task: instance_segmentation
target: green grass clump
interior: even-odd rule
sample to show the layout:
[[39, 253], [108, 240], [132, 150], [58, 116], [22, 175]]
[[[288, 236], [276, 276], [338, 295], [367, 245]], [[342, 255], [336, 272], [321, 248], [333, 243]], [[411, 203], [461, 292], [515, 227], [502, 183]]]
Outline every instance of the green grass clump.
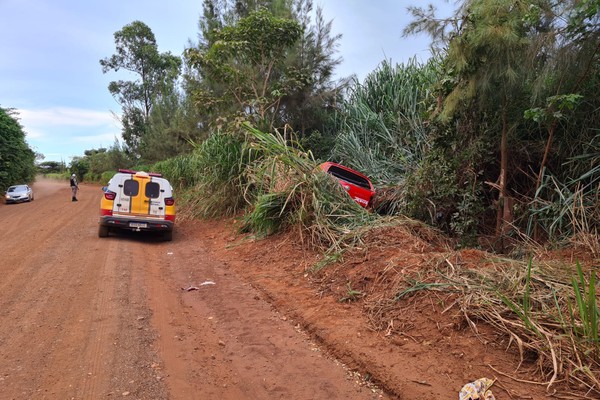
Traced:
[[244, 208], [247, 204], [244, 197], [246, 164], [250, 161], [248, 157], [247, 146], [243, 139], [236, 135], [216, 133], [212, 135], [205, 141], [192, 153], [184, 156], [180, 156], [155, 164], [153, 168], [164, 175], [176, 188], [180, 192], [181, 216], [209, 218], [234, 215]]
[[250, 213], [244, 218], [242, 230], [267, 235], [291, 227], [297, 227], [302, 241], [314, 247], [336, 251], [358, 239], [363, 231], [363, 227], [374, 221], [377, 217], [369, 213], [352, 200], [334, 178], [321, 171], [310, 152], [306, 152], [292, 139], [287, 139], [279, 134], [265, 133], [246, 125], [250, 152], [254, 154], [254, 161], [248, 164], [246, 194], [252, 204]]
[[366, 211], [350, 198], [336, 179], [320, 170], [310, 152], [305, 152], [293, 138], [285, 137], [278, 133], [265, 133], [246, 124], [244, 135], [224, 134], [213, 134], [191, 154], [177, 157], [153, 165], [152, 170], [163, 174], [178, 190], [179, 215], [184, 218], [191, 217], [213, 218], [223, 216], [232, 216], [244, 212], [239, 230], [265, 236], [291, 228], [298, 229], [300, 240], [310, 246], [334, 253], [358, 241], [363, 233], [379, 217]]

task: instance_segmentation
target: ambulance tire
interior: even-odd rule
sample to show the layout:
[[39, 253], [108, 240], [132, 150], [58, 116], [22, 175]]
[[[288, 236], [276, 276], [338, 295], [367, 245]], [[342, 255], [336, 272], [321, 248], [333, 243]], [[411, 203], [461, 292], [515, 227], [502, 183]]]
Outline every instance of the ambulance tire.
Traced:
[[98, 236], [101, 237], [108, 237], [109, 235], [109, 228], [106, 226], [104, 226], [100, 225], [98, 231]]

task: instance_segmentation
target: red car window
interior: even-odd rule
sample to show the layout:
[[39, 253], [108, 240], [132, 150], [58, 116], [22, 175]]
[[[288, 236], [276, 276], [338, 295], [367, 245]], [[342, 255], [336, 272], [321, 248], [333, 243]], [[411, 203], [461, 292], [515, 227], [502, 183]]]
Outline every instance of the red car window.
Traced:
[[371, 189], [370, 182], [366, 179], [358, 175], [339, 167], [331, 165], [327, 172], [331, 174], [337, 178], [342, 179], [348, 182], [367, 189]]

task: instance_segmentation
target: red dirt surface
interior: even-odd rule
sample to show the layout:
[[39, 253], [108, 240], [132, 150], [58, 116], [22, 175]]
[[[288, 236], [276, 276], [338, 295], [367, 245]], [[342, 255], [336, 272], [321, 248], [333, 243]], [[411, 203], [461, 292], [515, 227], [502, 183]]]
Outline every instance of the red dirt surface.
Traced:
[[476, 251], [448, 254], [423, 233], [394, 230], [381, 231], [379, 244], [347, 255], [344, 262], [313, 272], [320, 255], [303, 248], [293, 232], [258, 241], [235, 233], [234, 221], [178, 221], [172, 242], [163, 242], [155, 235], [126, 233], [98, 239], [97, 226], [100, 186], [82, 184], [78, 202], [71, 202], [67, 182], [40, 180], [34, 184], [35, 202], [0, 206], [0, 391], [2, 399], [96, 399], [100, 398], [181, 399], [456, 399], [461, 386], [482, 377], [497, 379], [493, 389], [497, 399], [540, 399], [548, 397], [544, 386], [515, 380], [535, 380], [522, 365], [516, 374], [519, 359], [502, 339], [482, 326], [477, 335], [465, 325], [450, 296], [409, 296], [391, 305], [386, 294], [398, 288], [397, 278], [439, 262], [477, 262]]

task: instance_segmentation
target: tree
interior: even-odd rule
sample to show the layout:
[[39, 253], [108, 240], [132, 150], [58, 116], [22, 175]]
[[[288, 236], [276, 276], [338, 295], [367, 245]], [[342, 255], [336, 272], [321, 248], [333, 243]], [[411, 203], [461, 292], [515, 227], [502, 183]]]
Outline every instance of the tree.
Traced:
[[45, 161], [38, 164], [38, 168], [41, 172], [45, 174], [50, 173], [60, 173], [65, 171], [66, 169], [65, 163], [62, 161]]
[[285, 65], [285, 57], [290, 48], [301, 37], [301, 27], [297, 22], [287, 19], [275, 17], [265, 9], [250, 13], [248, 17], [240, 19], [236, 25], [225, 27], [215, 33], [216, 41], [206, 52], [195, 49], [188, 49], [186, 54], [192, 65], [200, 67], [207, 78], [222, 85], [224, 95], [237, 106], [237, 110], [264, 129], [271, 130], [281, 105], [281, 99], [300, 85], [306, 77], [296, 68]]
[[71, 161], [69, 168], [69, 172], [76, 175], [80, 180], [85, 180], [85, 175], [89, 172], [90, 166], [89, 160], [88, 156], [83, 157], [75, 156]]
[[[598, 195], [592, 190], [594, 160], [590, 157], [597, 147], [600, 99], [600, 3], [593, 1], [562, 0], [557, 2], [542, 0], [464, 0], [452, 18], [437, 19], [432, 6], [428, 9], [410, 8], [415, 20], [406, 28], [405, 33], [428, 32], [434, 40], [434, 45], [444, 53], [445, 75], [438, 84], [438, 109], [431, 115], [438, 117], [431, 122], [441, 122], [445, 141], [439, 141], [455, 159], [453, 146], [468, 144], [470, 138], [482, 138], [496, 146], [498, 159], [476, 166], [484, 181], [497, 191], [497, 195], [486, 194], [484, 201], [495, 197], [497, 232], [503, 234], [512, 221], [512, 211], [518, 210], [528, 232], [542, 220], [548, 236], [559, 230], [556, 226], [569, 226], [562, 221], [575, 206], [564, 201], [575, 196], [564, 195], [588, 190], [584, 203]], [[511, 207], [512, 199], [521, 203], [520, 207]], [[590, 214], [584, 218], [595, 219]], [[590, 160], [591, 164], [579, 161]]]
[[33, 181], [36, 172], [35, 163], [35, 154], [25, 140], [25, 133], [16, 116], [16, 112], [12, 109], [5, 109], [0, 107], [0, 189], [5, 190], [9, 185]]
[[122, 147], [121, 143], [116, 138], [113, 145], [108, 148], [89, 149], [84, 151], [84, 156], [80, 157], [74, 157], [70, 165], [70, 171], [76, 174], [82, 180], [97, 181], [101, 180], [103, 172], [111, 171], [113, 172], [121, 168], [129, 169], [134, 165], [134, 161], [129, 157], [127, 153]]
[[149, 118], [154, 102], [174, 89], [176, 81], [180, 73], [181, 59], [168, 52], [159, 54], [155, 37], [151, 29], [141, 21], [135, 21], [114, 34], [116, 49], [116, 53], [110, 57], [100, 60], [103, 72], [125, 70], [137, 75], [137, 79], [133, 81], [112, 81], [109, 85], [110, 92], [122, 108], [123, 138], [134, 153], [138, 153], [141, 140], [148, 130]]
[[141, 151], [143, 155], [144, 162], [155, 162], [159, 161], [182, 154], [190, 152], [204, 137], [201, 130], [196, 122], [196, 115], [193, 105], [189, 102], [187, 98], [174, 91], [168, 96], [163, 96], [159, 101], [155, 102], [153, 109], [150, 115], [150, 127], [141, 144]]
[[[509, 196], [508, 181], [510, 176], [509, 165], [510, 152], [509, 137], [522, 121], [522, 102], [528, 79], [528, 67], [524, 62], [528, 57], [530, 41], [528, 35], [531, 25], [529, 2], [510, 0], [466, 0], [459, 10], [458, 18], [461, 20], [453, 25], [459, 29], [450, 35], [447, 48], [446, 67], [453, 80], [453, 86], [446, 95], [438, 118], [445, 122], [449, 122], [457, 118], [459, 114], [476, 107], [480, 115], [487, 115], [488, 120], [501, 134], [491, 139], [498, 143], [499, 169], [497, 180], [489, 183], [498, 190], [496, 234], [503, 236], [506, 232], [508, 224], [512, 223], [512, 203]], [[444, 30], [422, 21], [411, 26], [412, 31], [428, 30], [442, 38]]]
[[[199, 23], [200, 29], [198, 44], [191, 47], [186, 53], [186, 92], [188, 97], [193, 99], [204, 130], [223, 126], [223, 121], [238, 122], [243, 119], [254, 119], [249, 113], [254, 113], [260, 121], [260, 111], [253, 107], [262, 104], [270, 120], [266, 122], [266, 128], [289, 126], [298, 132], [301, 139], [306, 138], [314, 133], [315, 137], [322, 137], [321, 132], [328, 131], [346, 81], [332, 82], [333, 71], [341, 60], [335, 54], [340, 35], [331, 35], [331, 24], [324, 21], [320, 8], [313, 13], [313, 0], [239, 0], [232, 2], [221, 0], [204, 0], [203, 13]], [[275, 19], [300, 28], [300, 34], [280, 51], [271, 69], [256, 66], [242, 71], [247, 77], [255, 76], [257, 85], [268, 84], [266, 92], [274, 106], [270, 107], [266, 97], [260, 97], [261, 90], [257, 90], [258, 95], [248, 97], [252, 107], [248, 108], [227, 90], [232, 86], [210, 70], [211, 66], [200, 62], [199, 54], [205, 57], [222, 45], [223, 33], [235, 26], [237, 30], [258, 11]], [[260, 71], [268, 71], [270, 79], [265, 80]], [[244, 61], [237, 57], [235, 62], [242, 66]], [[312, 14], [316, 14], [316, 23], [312, 22]], [[312, 139], [304, 142], [317, 143]], [[256, 35], [256, 40], [263, 40]]]
[[282, 99], [282, 120], [297, 131], [300, 139], [305, 139], [313, 135], [326, 134], [333, 115], [338, 109], [338, 105], [342, 99], [342, 93], [350, 81], [345, 78], [338, 82], [333, 82], [333, 74], [335, 69], [341, 62], [341, 58], [336, 56], [337, 47], [342, 34], [332, 34], [332, 23], [324, 20], [321, 8], [317, 8], [315, 12], [315, 24], [312, 23], [313, 5], [312, 0], [296, 1], [293, 8], [293, 17], [301, 24], [303, 34], [292, 50], [288, 62], [308, 78], [303, 84]]

